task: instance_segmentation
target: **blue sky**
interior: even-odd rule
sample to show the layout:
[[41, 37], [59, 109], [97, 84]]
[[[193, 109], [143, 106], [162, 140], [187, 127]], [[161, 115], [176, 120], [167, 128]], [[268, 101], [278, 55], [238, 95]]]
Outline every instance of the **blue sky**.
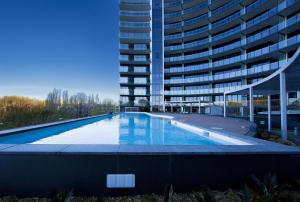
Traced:
[[0, 96], [7, 95], [20, 95], [33, 97], [41, 99], [45, 98], [48, 92], [54, 88], [67, 89], [71, 93], [76, 92], [99, 93], [102, 98], [109, 98], [118, 100], [118, 0], [0, 0]]

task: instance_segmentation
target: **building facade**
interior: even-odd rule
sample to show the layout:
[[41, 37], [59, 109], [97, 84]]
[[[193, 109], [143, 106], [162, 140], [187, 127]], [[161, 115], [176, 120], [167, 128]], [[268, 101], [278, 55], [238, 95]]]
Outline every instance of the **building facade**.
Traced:
[[[211, 111], [211, 107], [203, 109], [205, 113], [213, 113], [220, 114], [222, 109], [224, 91], [233, 90], [260, 80], [274, 72], [294, 54], [300, 43], [300, 0], [294, 0], [120, 0], [120, 104], [121, 110], [160, 111], [183, 111], [187, 108], [193, 111], [197, 110], [197, 106], [215, 106], [215, 112]], [[241, 101], [246, 98], [234, 96], [227, 97], [228, 101]]]

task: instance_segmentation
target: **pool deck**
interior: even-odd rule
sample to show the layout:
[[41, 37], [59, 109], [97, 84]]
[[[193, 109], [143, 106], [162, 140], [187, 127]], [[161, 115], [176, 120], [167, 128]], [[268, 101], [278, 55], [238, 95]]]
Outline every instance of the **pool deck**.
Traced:
[[165, 113], [152, 113], [154, 114], [171, 116], [175, 118], [177, 120], [181, 122], [186, 123], [213, 131], [218, 132], [223, 132], [228, 134], [237, 135], [250, 135], [250, 136], [254, 135], [256, 128], [255, 124], [251, 124], [250, 121], [245, 120], [241, 119], [230, 118], [226, 118], [218, 116], [214, 116], [198, 114], [195, 113], [191, 114], [166, 113]]
[[[254, 145], [219, 145], [215, 146], [161, 145], [66, 145], [0, 144], [0, 190], [2, 195], [33, 196], [48, 196], [54, 190], [74, 190], [75, 194], [82, 195], [110, 195], [156, 193], [163, 194], [166, 184], [172, 184], [176, 192], [192, 191], [204, 185], [214, 188], [225, 188], [229, 185], [234, 186], [239, 186], [251, 179], [251, 175], [255, 175], [260, 178], [270, 172], [277, 174], [280, 179], [289, 182], [289, 180], [300, 178], [300, 148], [292, 147], [257, 139], [247, 135], [251, 129], [251, 125], [248, 121], [194, 114], [154, 114], [159, 115], [172, 116], [174, 120], [220, 133], [224, 135], [251, 142]], [[129, 174], [135, 176], [135, 188], [107, 188], [107, 176], [112, 174]], [[12, 134], [23, 130], [17, 129], [8, 131]], [[26, 126], [25, 130], [37, 129], [38, 125], [31, 128]], [[1, 135], [10, 135], [3, 131]], [[42, 127], [48, 127], [45, 123]], [[64, 124], [60, 122], [56, 124]]]

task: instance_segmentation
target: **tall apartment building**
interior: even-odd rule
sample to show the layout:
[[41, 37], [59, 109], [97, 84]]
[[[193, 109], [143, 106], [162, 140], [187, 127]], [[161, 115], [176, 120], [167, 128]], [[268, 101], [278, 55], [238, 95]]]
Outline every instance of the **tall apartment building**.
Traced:
[[[120, 106], [122, 111], [127, 109], [145, 111], [182, 111], [186, 107], [193, 110], [193, 104], [204, 103], [215, 106], [222, 105], [224, 91], [235, 89], [258, 81], [274, 72], [294, 54], [300, 43], [300, 0], [294, 0], [120, 0]], [[243, 96], [229, 96], [228, 101], [241, 101]]]

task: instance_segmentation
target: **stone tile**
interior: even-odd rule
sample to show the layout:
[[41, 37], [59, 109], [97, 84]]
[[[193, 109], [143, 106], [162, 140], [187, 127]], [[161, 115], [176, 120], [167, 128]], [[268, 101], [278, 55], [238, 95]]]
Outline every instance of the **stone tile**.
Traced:
[[57, 153], [59, 152], [68, 146], [68, 145], [57, 144], [55, 145], [37, 144], [21, 144], [15, 146], [9, 147], [5, 149], [1, 150], [1, 154], [3, 152], [13, 152], [20, 153], [24, 152], [37, 153]]
[[11, 147], [17, 146], [17, 144], [0, 144], [0, 151], [5, 149]]
[[168, 154], [170, 151], [170, 146], [166, 145], [120, 145], [119, 152], [121, 154], [157, 154]]
[[74, 145], [70, 145], [61, 151], [61, 153], [98, 153], [107, 154], [111, 153], [115, 154], [117, 153], [119, 149], [119, 145], [91, 145], [87, 144], [83, 145], [78, 144]]

